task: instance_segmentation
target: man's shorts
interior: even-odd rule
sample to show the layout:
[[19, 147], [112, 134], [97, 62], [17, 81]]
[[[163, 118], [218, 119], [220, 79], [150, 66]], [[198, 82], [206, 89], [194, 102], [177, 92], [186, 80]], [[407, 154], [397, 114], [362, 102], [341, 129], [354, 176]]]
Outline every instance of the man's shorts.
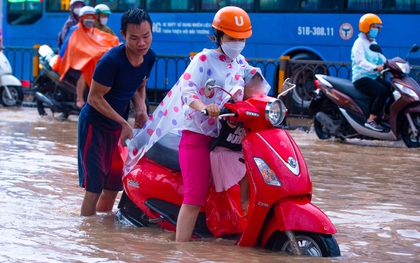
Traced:
[[119, 153], [118, 146], [119, 138], [121, 133], [121, 129], [114, 131], [104, 131], [93, 126], [82, 118], [79, 118], [78, 129], [78, 163], [79, 185], [89, 192], [100, 194], [102, 189], [114, 191], [119, 191], [123, 190], [122, 175], [123, 177], [123, 162]]

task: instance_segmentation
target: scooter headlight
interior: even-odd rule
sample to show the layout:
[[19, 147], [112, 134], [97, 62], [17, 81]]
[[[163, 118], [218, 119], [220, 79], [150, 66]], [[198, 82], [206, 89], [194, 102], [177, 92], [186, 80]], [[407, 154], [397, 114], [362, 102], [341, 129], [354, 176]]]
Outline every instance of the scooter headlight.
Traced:
[[264, 180], [268, 185], [279, 186], [281, 187], [282, 185], [280, 181], [278, 179], [274, 171], [268, 166], [264, 160], [260, 158], [254, 157], [254, 161], [256, 164]]
[[396, 87], [399, 87], [397, 88], [401, 90], [400, 91], [412, 97], [417, 100], [419, 100], [419, 97], [414, 91], [407, 87], [399, 83], [395, 83]]
[[267, 103], [265, 111], [265, 115], [267, 120], [274, 126], [278, 126], [281, 124], [285, 117], [287, 110], [282, 101], [277, 99], [272, 99]]
[[400, 62], [396, 62], [397, 65], [401, 70], [404, 74], [409, 74], [411, 72], [411, 68], [408, 62], [403, 62], [405, 63]]

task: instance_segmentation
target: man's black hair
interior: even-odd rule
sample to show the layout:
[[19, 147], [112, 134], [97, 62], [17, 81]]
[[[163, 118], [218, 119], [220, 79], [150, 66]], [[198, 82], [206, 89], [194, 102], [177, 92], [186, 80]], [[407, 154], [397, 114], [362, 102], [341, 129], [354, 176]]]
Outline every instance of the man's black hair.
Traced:
[[152, 31], [152, 21], [148, 13], [142, 9], [138, 8], [134, 8], [126, 11], [121, 18], [121, 30], [125, 36], [127, 28], [127, 24], [131, 24], [140, 25], [143, 21], [147, 21], [150, 25]]

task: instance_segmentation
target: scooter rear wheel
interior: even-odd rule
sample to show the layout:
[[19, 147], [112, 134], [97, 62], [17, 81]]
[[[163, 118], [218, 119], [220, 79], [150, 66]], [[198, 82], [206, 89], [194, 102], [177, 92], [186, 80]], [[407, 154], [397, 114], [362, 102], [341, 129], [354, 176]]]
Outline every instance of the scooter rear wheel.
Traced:
[[[328, 129], [322, 123], [317, 120], [315, 115], [314, 120], [314, 129], [316, 134], [319, 139], [323, 140], [330, 139], [332, 135]], [[334, 121], [340, 120], [340, 113], [337, 107], [337, 106], [330, 104], [323, 104], [318, 112], [322, 112], [324, 113]]]
[[[405, 116], [402, 121], [401, 130], [401, 135], [402, 139], [408, 148], [419, 148], [420, 146], [420, 137], [418, 133], [417, 135], [417, 136], [413, 133], [412, 129], [408, 120]], [[416, 112], [414, 113], [410, 113], [411, 118], [415, 127], [420, 134], [420, 113]]]
[[[334, 236], [310, 232], [306, 232], [296, 231], [295, 235], [302, 254], [303, 256], [318, 257], [337, 257], [341, 256], [340, 250]], [[277, 238], [273, 245], [272, 250], [285, 252], [293, 254], [292, 247], [287, 236], [282, 232]]]

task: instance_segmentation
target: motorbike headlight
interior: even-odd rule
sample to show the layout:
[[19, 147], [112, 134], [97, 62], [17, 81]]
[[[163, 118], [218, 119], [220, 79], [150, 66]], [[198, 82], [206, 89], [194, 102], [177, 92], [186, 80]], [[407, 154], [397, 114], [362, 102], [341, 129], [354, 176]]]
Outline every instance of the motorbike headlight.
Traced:
[[278, 179], [275, 173], [266, 163], [263, 159], [256, 157], [254, 157], [254, 161], [256, 164], [265, 182], [269, 185], [278, 186], [282, 186], [281, 182]]
[[399, 83], [395, 83], [396, 87], [402, 91], [400, 92], [402, 92], [412, 97], [417, 100], [419, 100], [419, 97], [418, 96], [414, 91], [407, 87]]
[[405, 63], [400, 62], [396, 62], [397, 65], [401, 70], [404, 74], [409, 74], [411, 70], [411, 68], [409, 64], [410, 63], [405, 62]]
[[285, 117], [287, 110], [282, 101], [277, 99], [273, 99], [267, 103], [265, 111], [265, 115], [267, 120], [274, 126], [278, 126], [281, 124]]

